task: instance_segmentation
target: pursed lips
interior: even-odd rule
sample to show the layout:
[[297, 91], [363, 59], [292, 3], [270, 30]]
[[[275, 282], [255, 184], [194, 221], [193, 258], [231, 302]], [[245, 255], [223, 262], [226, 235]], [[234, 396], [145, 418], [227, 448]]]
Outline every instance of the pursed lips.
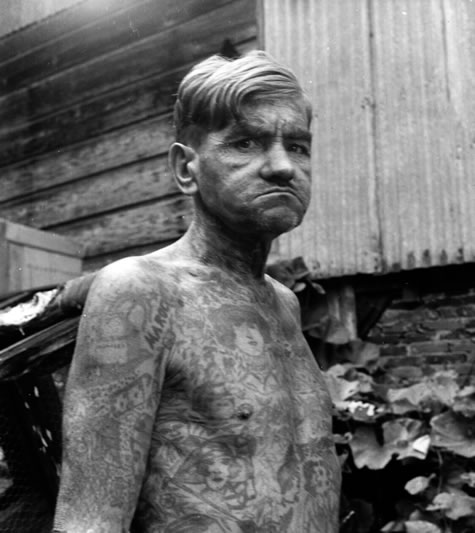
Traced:
[[274, 188], [267, 190], [266, 190], [256, 196], [258, 197], [276, 194], [288, 194], [294, 196], [297, 200], [301, 201], [300, 197], [299, 196], [294, 189], [288, 188]]

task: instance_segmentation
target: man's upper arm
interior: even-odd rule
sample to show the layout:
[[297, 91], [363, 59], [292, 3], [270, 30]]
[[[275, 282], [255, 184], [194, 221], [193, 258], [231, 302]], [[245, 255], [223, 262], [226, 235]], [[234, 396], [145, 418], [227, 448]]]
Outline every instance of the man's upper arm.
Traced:
[[163, 373], [164, 362], [160, 349], [160, 333], [153, 323], [154, 312], [161, 301], [159, 290], [152, 286], [152, 278], [141, 265], [140, 260], [127, 260], [108, 267], [99, 274], [91, 289], [81, 322], [65, 395], [63, 469], [55, 523], [57, 529], [75, 533], [127, 531], [134, 511], [144, 474]]

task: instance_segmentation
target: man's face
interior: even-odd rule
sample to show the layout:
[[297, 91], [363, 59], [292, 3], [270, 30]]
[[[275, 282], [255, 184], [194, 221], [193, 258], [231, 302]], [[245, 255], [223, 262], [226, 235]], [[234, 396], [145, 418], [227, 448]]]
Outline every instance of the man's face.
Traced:
[[199, 192], [204, 208], [218, 219], [229, 229], [238, 234], [262, 236], [273, 238], [292, 229], [300, 224], [309, 204], [311, 179], [310, 154], [311, 146], [308, 116], [303, 102], [298, 99], [294, 101], [284, 99], [278, 102], [258, 102], [246, 105], [243, 109], [241, 118], [219, 131], [208, 133], [197, 150], [196, 175]]

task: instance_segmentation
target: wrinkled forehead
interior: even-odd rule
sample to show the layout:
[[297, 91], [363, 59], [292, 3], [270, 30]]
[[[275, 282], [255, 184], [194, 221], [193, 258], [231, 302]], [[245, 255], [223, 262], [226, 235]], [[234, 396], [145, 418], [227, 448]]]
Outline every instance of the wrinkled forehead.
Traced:
[[246, 99], [236, 108], [232, 110], [228, 108], [221, 111], [222, 119], [218, 125], [212, 122], [208, 125], [195, 123], [190, 125], [186, 128], [186, 142], [198, 149], [207, 137], [217, 133], [226, 133], [232, 136], [232, 134], [247, 133], [254, 135], [274, 135], [279, 127], [283, 135], [307, 140], [311, 139], [312, 108], [310, 102], [305, 96], [298, 94], [295, 98], [260, 96]]
[[291, 99], [283, 99], [275, 100], [263, 99], [247, 103], [240, 108], [238, 116], [227, 126], [227, 130], [241, 130], [263, 135], [280, 134], [287, 136], [309, 138], [311, 134], [311, 112], [303, 99], [289, 100]]
[[312, 119], [312, 110], [311, 105], [308, 99], [302, 95], [294, 98], [287, 97], [281, 98], [271, 98], [267, 96], [258, 96], [251, 98], [245, 100], [240, 107], [237, 119], [249, 119], [258, 120], [264, 116], [268, 112], [274, 110], [284, 116], [291, 116], [291, 120], [306, 122], [309, 129]]

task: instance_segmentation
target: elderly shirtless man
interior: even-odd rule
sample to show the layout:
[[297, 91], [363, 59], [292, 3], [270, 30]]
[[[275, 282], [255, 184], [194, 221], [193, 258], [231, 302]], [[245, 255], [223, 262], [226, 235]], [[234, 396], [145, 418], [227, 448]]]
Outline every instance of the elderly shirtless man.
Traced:
[[102, 269], [92, 286], [82, 318], [65, 400], [63, 471], [55, 523], [56, 530], [71, 533], [240, 533], [337, 533], [340, 473], [331, 435], [331, 404], [321, 373], [300, 331], [298, 303], [293, 293], [263, 273], [272, 239], [300, 224], [308, 206], [310, 193], [311, 107], [293, 74], [262, 52], [254, 52], [234, 61], [214, 56], [195, 66], [180, 84], [175, 110], [176, 140], [170, 150], [170, 162], [180, 190], [194, 199], [194, 219], [186, 234], [174, 244], [149, 255], [124, 259]]

